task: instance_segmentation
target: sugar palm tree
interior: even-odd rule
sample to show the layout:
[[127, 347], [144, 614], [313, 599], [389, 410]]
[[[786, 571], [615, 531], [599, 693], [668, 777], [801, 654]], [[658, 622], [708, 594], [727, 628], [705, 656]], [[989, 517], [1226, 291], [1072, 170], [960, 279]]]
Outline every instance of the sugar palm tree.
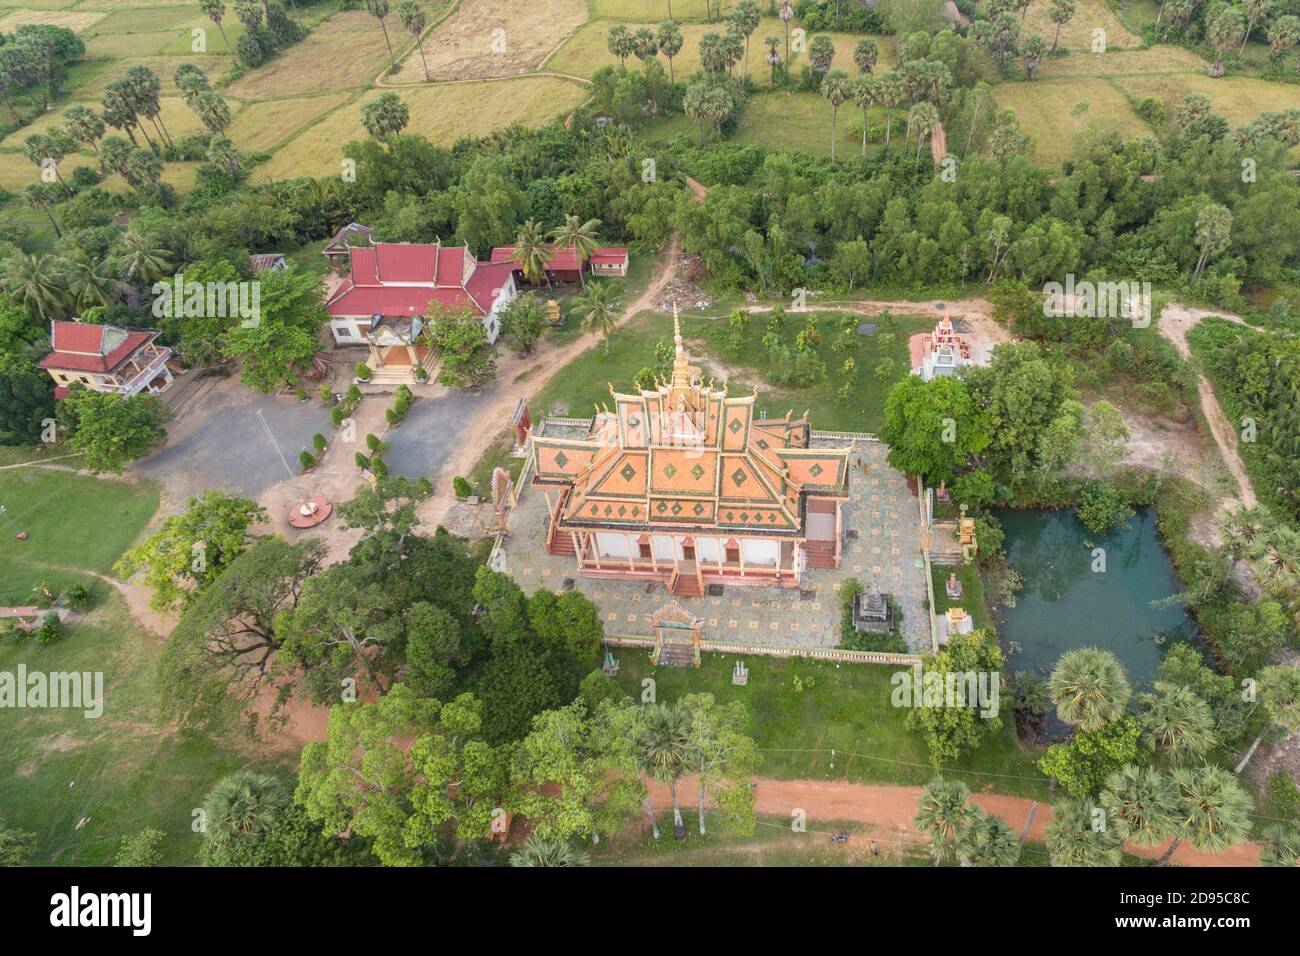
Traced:
[[25, 308], [31, 315], [47, 320], [65, 316], [69, 301], [64, 280], [57, 267], [57, 262], [52, 256], [21, 253], [5, 261], [3, 269], [0, 273], [0, 287], [19, 305]]
[[926, 101], [922, 101], [913, 105], [909, 112], [908, 123], [908, 131], [916, 130], [918, 138], [916, 160], [919, 161], [921, 150], [934, 125], [938, 120], [938, 112], [934, 105]]
[[869, 120], [869, 110], [880, 102], [881, 84], [873, 77], [868, 75], [860, 78], [855, 86], [853, 94], [855, 104], [862, 110], [863, 120], [861, 151], [862, 156], [865, 157], [867, 144]]
[[564, 841], [556, 840], [546, 840], [532, 835], [521, 849], [510, 856], [509, 860], [511, 867], [584, 867], [589, 865], [590, 859], [587, 853]]
[[580, 284], [585, 290], [585, 280], [583, 276], [583, 266], [599, 245], [597, 233], [602, 221], [593, 218], [583, 222], [575, 215], [565, 215], [564, 224], [551, 231], [551, 238], [562, 248], [573, 248], [578, 262]]
[[225, 11], [225, 6], [222, 0], [199, 0], [199, 4], [205, 15], [217, 26], [229, 54], [233, 57], [233, 51], [226, 36], [222, 22]]
[[1213, 717], [1208, 704], [1186, 686], [1156, 681], [1153, 694], [1142, 695], [1140, 721], [1144, 741], [1152, 752], [1177, 762], [1188, 758], [1204, 756], [1216, 743]]
[[1289, 823], [1272, 823], [1262, 830], [1263, 843], [1260, 854], [1261, 865], [1273, 867], [1294, 867], [1300, 857], [1300, 827]]
[[1087, 798], [1069, 798], [1054, 807], [1054, 817], [1045, 829], [1044, 840], [1053, 867], [1118, 867], [1122, 857], [1122, 841], [1116, 829], [1107, 825], [1104, 818], [1097, 814], [1098, 809]]
[[53, 216], [51, 208], [51, 198], [45, 185], [40, 183], [29, 183], [23, 188], [22, 196], [24, 203], [32, 209], [38, 209], [45, 213], [54, 231], [57, 238], [61, 238], [62, 234], [60, 226]]
[[1107, 825], [1115, 828], [1118, 835], [1124, 841], [1144, 846], [1156, 845], [1169, 838], [1173, 834], [1174, 824], [1171, 810], [1176, 797], [1170, 779], [1158, 769], [1128, 764], [1108, 775], [1098, 801], [1107, 814]]
[[601, 334], [604, 339], [604, 351], [608, 356], [610, 335], [616, 326], [619, 314], [610, 283], [597, 281], [572, 300], [573, 309], [582, 322], [582, 326], [587, 332]]
[[957, 845], [965, 840], [970, 829], [976, 821], [973, 809], [969, 802], [970, 792], [966, 785], [958, 781], [950, 782], [936, 776], [925, 788], [919, 800], [917, 812], [913, 819], [914, 826], [931, 839], [933, 861], [936, 866], [954, 853]]
[[381, 25], [390, 57], [390, 68], [394, 73], [396, 69], [395, 60], [390, 38], [387, 32], [385, 19], [390, 11], [388, 0], [366, 0], [365, 4], [367, 12], [378, 20]]
[[1015, 866], [1021, 854], [1021, 849], [1017, 835], [1010, 825], [997, 815], [987, 813], [977, 806], [972, 806], [973, 821], [956, 845], [956, 853], [963, 866], [990, 867], [1008, 867]]
[[513, 259], [521, 264], [523, 275], [527, 280], [535, 285], [540, 284], [544, 281], [549, 285], [550, 281], [545, 269], [552, 257], [551, 247], [546, 241], [542, 228], [536, 221], [529, 219], [520, 227], [516, 236]]
[[221, 779], [203, 800], [204, 838], [218, 846], [231, 841], [265, 836], [291, 801], [288, 792], [274, 777], [251, 771], [239, 771]]
[[1112, 653], [1095, 648], [1087, 647], [1066, 652], [1058, 661], [1049, 680], [1049, 692], [1061, 720], [1086, 732], [1094, 731], [1123, 715], [1131, 694], [1130, 684], [1122, 666]]
[[427, 62], [422, 48], [421, 35], [427, 23], [426, 14], [415, 0], [401, 0], [396, 8], [399, 21], [403, 29], [410, 33], [416, 38], [417, 48], [420, 54], [424, 75], [427, 82], [430, 78]]
[[886, 117], [887, 121], [885, 146], [888, 150], [892, 131], [892, 109], [903, 102], [904, 94], [904, 84], [902, 79], [896, 72], [892, 71], [880, 79], [880, 102], [886, 109]]
[[675, 56], [680, 52], [684, 44], [684, 38], [678, 25], [672, 20], [670, 15], [668, 20], [658, 26], [655, 38], [659, 49], [669, 61], [670, 69], [670, 82], [675, 82], [674, 63]]
[[1247, 838], [1250, 832], [1253, 801], [1232, 773], [1217, 766], [1207, 765], [1198, 769], [1176, 768], [1170, 774], [1175, 793], [1173, 815], [1177, 836], [1156, 865], [1165, 865], [1185, 839], [1200, 851], [1219, 853]]
[[660, 704], [651, 706], [642, 730], [639, 748], [644, 755], [644, 762], [652, 778], [668, 787], [673, 807], [675, 836], [679, 839], [684, 837], [686, 829], [682, 818], [677, 792], [678, 783], [692, 762], [691, 731], [690, 712], [679, 704]]
[[105, 123], [94, 110], [81, 106], [72, 106], [64, 112], [66, 131], [75, 141], [91, 145], [97, 156], [99, 151], [98, 142], [105, 132]]
[[837, 69], [831, 69], [822, 80], [821, 89], [821, 94], [832, 106], [831, 147], [831, 161], [835, 163], [836, 153], [836, 125], [838, 109], [843, 103], [852, 98], [854, 89], [853, 82], [845, 71]]

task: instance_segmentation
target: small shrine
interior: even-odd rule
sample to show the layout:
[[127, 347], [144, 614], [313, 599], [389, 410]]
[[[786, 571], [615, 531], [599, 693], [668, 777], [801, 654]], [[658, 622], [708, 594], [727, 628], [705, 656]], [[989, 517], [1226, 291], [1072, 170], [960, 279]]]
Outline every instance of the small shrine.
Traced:
[[913, 373], [928, 381], [936, 377], [958, 374], [962, 367], [973, 363], [971, 343], [969, 337], [957, 334], [950, 318], [944, 317], [937, 324], [931, 333], [915, 333], [909, 340], [909, 352]]
[[975, 530], [975, 520], [966, 516], [966, 507], [963, 503], [961, 507], [962, 516], [959, 520], [958, 535], [958, 543], [961, 548], [964, 562], [968, 564], [973, 560], [978, 551]]
[[546, 312], [548, 324], [553, 328], [559, 328], [563, 326], [564, 322], [564, 318], [561, 312], [557, 300], [553, 299], [548, 299], [546, 305]]
[[945, 588], [947, 596], [950, 600], [957, 600], [961, 598], [963, 592], [961, 583], [954, 572], [951, 571], [945, 584]]
[[887, 633], [892, 631], [894, 622], [893, 607], [891, 596], [880, 591], [874, 575], [870, 589], [854, 596], [852, 618], [854, 629], [861, 632], [878, 633]]
[[746, 686], [748, 681], [748, 670], [742, 661], [738, 660], [733, 669], [732, 680], [732, 684], [738, 686]]
[[940, 644], [945, 644], [953, 634], [962, 635], [971, 633], [974, 629], [973, 620], [969, 614], [961, 607], [950, 607], [939, 620], [943, 632], [939, 637]]

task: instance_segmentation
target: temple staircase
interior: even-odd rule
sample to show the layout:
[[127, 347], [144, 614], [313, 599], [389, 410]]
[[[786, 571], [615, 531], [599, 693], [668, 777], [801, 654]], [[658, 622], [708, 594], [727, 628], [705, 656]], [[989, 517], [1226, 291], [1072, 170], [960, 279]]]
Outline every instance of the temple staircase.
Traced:
[[671, 594], [680, 597], [699, 597], [704, 595], [704, 588], [698, 570], [698, 566], [692, 561], [683, 561], [678, 570], [674, 571], [670, 580], [668, 589]]
[[807, 558], [807, 567], [811, 569], [833, 569], [837, 567], [834, 542], [829, 540], [807, 540], [804, 547]]

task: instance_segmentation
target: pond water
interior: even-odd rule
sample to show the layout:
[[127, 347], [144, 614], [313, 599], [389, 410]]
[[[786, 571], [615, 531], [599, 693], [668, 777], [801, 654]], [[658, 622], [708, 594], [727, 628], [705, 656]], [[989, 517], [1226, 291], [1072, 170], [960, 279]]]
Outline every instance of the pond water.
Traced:
[[[1064, 651], [1085, 646], [1097, 646], [1115, 653], [1135, 686], [1150, 682], [1165, 651], [1177, 641], [1198, 641], [1196, 626], [1181, 605], [1153, 609], [1149, 603], [1183, 590], [1169, 558], [1159, 540], [1153, 510], [1139, 508], [1127, 527], [1099, 536], [1088, 533], [1073, 511], [1003, 510], [996, 514], [1005, 529], [1008, 564], [1024, 578], [1014, 607], [1006, 608], [999, 630], [1004, 640], [1020, 646], [1008, 659], [1013, 670], [1034, 670], [1046, 676]], [[1093, 571], [1095, 547], [1104, 549], [1105, 572]]]

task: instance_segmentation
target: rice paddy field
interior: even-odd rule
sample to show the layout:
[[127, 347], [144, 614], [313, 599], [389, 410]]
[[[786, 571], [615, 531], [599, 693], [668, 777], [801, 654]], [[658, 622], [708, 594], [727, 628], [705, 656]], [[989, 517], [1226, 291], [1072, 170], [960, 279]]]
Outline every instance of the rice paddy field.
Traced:
[[[705, 21], [706, 0], [421, 0], [427, 24], [418, 40], [390, 15], [386, 31], [364, 10], [340, 10], [340, 0], [297, 0], [296, 13], [309, 31], [306, 38], [254, 70], [238, 71], [228, 50], [245, 30], [229, 4], [219, 30], [194, 3], [177, 0], [0, 0], [0, 34], [25, 23], [57, 24], [76, 31], [87, 46], [84, 59], [70, 68], [62, 98], [21, 127], [0, 111], [0, 188], [15, 193], [36, 179], [39, 169], [21, 155], [25, 137], [61, 126], [67, 106], [97, 106], [107, 85], [138, 64], [154, 70], [163, 82], [163, 121], [174, 138], [201, 129], [199, 122], [177, 94], [173, 76], [182, 61], [199, 66], [226, 98], [234, 115], [228, 134], [238, 149], [271, 154], [252, 174], [258, 183], [300, 174], [323, 175], [337, 170], [345, 142], [365, 135], [360, 120], [361, 105], [381, 88], [397, 89], [412, 111], [410, 128], [442, 146], [518, 123], [536, 126], [567, 115], [587, 99], [586, 80], [600, 67], [617, 62], [605, 43], [610, 26], [653, 27], [671, 15], [680, 25], [686, 42], [671, 67], [678, 80], [699, 70], [698, 39], [722, 25]], [[1132, 109], [1137, 98], [1155, 95], [1171, 106], [1190, 91], [1204, 91], [1234, 127], [1264, 111], [1300, 106], [1300, 85], [1252, 76], [1256, 43], [1228, 76], [1214, 81], [1205, 75], [1206, 60], [1189, 50], [1168, 44], [1142, 48], [1139, 32], [1156, 14], [1155, 0], [1143, 0], [1114, 11], [1104, 0], [1078, 0], [1075, 17], [1061, 29], [1060, 52], [1046, 59], [1033, 84], [1013, 76], [995, 84], [997, 102], [1016, 111], [1037, 160], [1054, 164], [1069, 154], [1072, 137], [1095, 119], [1108, 118], [1125, 137], [1153, 134]], [[769, 14], [751, 37], [746, 68], [761, 95], [752, 96], [734, 140], [829, 155], [832, 108], [815, 93], [763, 92], [769, 76], [762, 38], [786, 36], [786, 25]], [[860, 148], [861, 114], [850, 106], [839, 111], [835, 150], [845, 156]], [[1024, 31], [1054, 38], [1047, 2], [1035, 2], [1027, 10]], [[183, 193], [195, 183], [197, 162], [167, 163], [163, 178]], [[647, 134], [660, 142], [695, 128], [682, 116], [670, 116], [654, 121]], [[835, 66], [855, 74], [851, 51], [860, 34], [830, 33], [837, 49]], [[88, 145], [60, 162], [62, 176], [96, 161]], [[880, 36], [879, 73], [897, 66], [897, 42]], [[39, 230], [44, 220], [10, 202], [6, 211]], [[869, 117], [873, 145], [883, 138], [884, 113], [877, 109]], [[1093, 52], [1094, 31], [1104, 32], [1106, 53]], [[790, 60], [796, 74], [807, 59], [796, 49]], [[892, 132], [902, 136], [901, 111]], [[36, 112], [18, 93], [16, 104]]]

